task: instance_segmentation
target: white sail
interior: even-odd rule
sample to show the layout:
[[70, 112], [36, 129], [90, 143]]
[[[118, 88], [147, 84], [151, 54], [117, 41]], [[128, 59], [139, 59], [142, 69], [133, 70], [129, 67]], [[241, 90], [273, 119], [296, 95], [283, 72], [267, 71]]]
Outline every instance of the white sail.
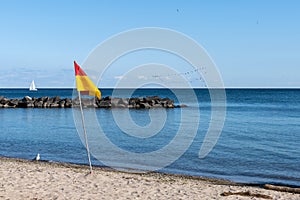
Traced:
[[37, 91], [37, 87], [36, 89], [34, 81], [33, 79], [32, 82], [31, 82], [29, 90], [32, 91]]

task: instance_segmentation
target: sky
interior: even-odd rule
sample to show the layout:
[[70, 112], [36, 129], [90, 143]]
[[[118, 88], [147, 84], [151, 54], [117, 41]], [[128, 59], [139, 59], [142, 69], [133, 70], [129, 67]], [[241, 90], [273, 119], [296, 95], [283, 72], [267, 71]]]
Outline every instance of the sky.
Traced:
[[[37, 87], [74, 87], [75, 83], [73, 64], [74, 59], [81, 65], [85, 61], [95, 47], [112, 36], [127, 30], [146, 27], [160, 27], [174, 30], [184, 34], [193, 39], [205, 49], [216, 65], [224, 82], [225, 87], [300, 87], [300, 0], [256, 0], [246, 1], [230, 0], [226, 1], [218, 0], [191, 0], [187, 1], [177, 0], [138, 0], [120, 0], [84, 1], [77, 0], [69, 1], [47, 0], [43, 1], [35, 0], [20, 1], [14, 0], [7, 1], [1, 0], [0, 5], [0, 88], [21, 87], [29, 87], [30, 83], [34, 78]], [[128, 69], [132, 68], [130, 59], [142, 59], [138, 56], [131, 56], [127, 59], [123, 59], [120, 65], [111, 68], [97, 86], [102, 87], [113, 87], [118, 78]], [[143, 55], [147, 57], [148, 52], [153, 60], [146, 59], [145, 62], [160, 62], [161, 54], [145, 51]], [[183, 65], [178, 68], [178, 72], [183, 74], [189, 71], [190, 67]], [[191, 82], [196, 80], [195, 77], [187, 77]], [[122, 71], [119, 66], [127, 66]], [[202, 82], [197, 85], [206, 85]], [[174, 64], [174, 58], [170, 65]]]

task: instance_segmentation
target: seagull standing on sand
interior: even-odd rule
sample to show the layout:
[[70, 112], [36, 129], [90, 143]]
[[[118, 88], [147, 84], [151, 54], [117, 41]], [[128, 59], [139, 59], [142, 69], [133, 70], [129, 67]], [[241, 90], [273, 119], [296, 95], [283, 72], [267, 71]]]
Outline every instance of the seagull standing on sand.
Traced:
[[39, 152], [33, 160], [38, 161], [40, 160], [40, 155]]

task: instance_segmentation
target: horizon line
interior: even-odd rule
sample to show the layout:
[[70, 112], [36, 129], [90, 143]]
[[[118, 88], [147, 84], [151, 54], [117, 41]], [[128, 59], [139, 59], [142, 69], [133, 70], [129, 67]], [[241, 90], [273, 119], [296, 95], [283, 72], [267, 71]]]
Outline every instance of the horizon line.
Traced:
[[[212, 88], [204, 87], [193, 87], [189, 88], [179, 87], [172, 88], [156, 87], [133, 88], [127, 87], [113, 88], [115, 87], [98, 87], [98, 89], [300, 89], [300, 87], [210, 87]], [[76, 89], [76, 87], [40, 87], [36, 89]], [[29, 91], [28, 87], [0, 87], [0, 89], [28, 89]]]

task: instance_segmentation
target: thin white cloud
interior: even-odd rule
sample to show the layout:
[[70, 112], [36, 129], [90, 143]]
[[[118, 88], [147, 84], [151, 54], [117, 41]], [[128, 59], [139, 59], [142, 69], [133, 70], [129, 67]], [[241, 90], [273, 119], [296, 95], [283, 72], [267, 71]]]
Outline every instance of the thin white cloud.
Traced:
[[35, 80], [37, 87], [72, 87], [75, 79], [74, 73], [70, 70], [66, 69], [56, 69], [54, 70], [50, 69], [40, 70], [38, 69], [36, 70], [28, 68], [25, 68], [21, 67], [23, 68], [12, 69], [8, 69], [4, 70], [0, 77], [0, 88], [20, 87], [21, 88], [25, 87], [29, 87], [31, 80]]
[[147, 80], [148, 78], [147, 77], [143, 75], [139, 75], [138, 78], [138, 79]]
[[115, 79], [123, 79], [125, 77], [123, 76], [114, 76]]

